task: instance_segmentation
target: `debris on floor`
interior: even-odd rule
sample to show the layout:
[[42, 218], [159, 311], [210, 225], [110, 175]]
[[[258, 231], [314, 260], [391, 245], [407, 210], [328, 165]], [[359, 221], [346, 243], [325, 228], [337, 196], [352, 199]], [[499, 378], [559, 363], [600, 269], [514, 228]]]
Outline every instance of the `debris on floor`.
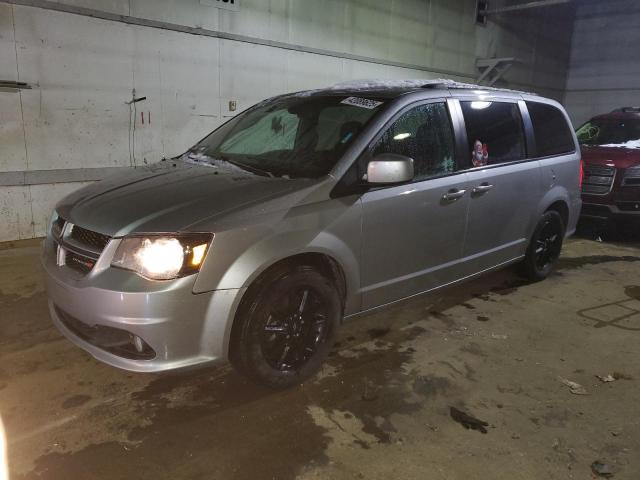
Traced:
[[591, 469], [594, 474], [600, 477], [607, 478], [611, 478], [614, 474], [614, 470], [612, 466], [603, 462], [599, 460], [595, 460], [591, 465]]
[[490, 425], [486, 422], [478, 419], [454, 407], [450, 407], [450, 415], [453, 420], [460, 424], [466, 429], [470, 429], [479, 431], [484, 434], [488, 433], [486, 427]]
[[614, 382], [614, 381], [623, 379], [626, 380], [632, 380], [632, 377], [623, 373], [617, 372], [613, 372], [612, 374], [608, 374], [603, 376], [599, 375], [595, 375], [595, 377], [599, 379], [601, 382], [605, 383]]
[[559, 381], [568, 387], [569, 387], [570, 391], [572, 394], [581, 395], [588, 395], [588, 393], [586, 389], [581, 385], [575, 382], [574, 382], [562, 377], [558, 377]]
[[362, 400], [367, 401], [375, 401], [378, 397], [378, 392], [380, 389], [380, 387], [365, 379], [364, 391], [361, 396]]

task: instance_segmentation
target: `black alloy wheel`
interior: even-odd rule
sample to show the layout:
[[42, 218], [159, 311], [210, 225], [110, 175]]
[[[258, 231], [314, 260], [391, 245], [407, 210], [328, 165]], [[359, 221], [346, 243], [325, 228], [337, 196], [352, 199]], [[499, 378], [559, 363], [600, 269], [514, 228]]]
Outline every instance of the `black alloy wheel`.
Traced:
[[550, 274], [558, 260], [561, 251], [565, 233], [565, 226], [561, 216], [556, 210], [549, 210], [544, 213], [540, 219], [534, 231], [524, 259], [521, 265], [523, 274], [530, 279], [534, 281], [543, 280]]
[[264, 326], [261, 345], [264, 357], [268, 364], [275, 369], [282, 371], [299, 369], [303, 365], [316, 353], [319, 346], [326, 341], [328, 330], [328, 308], [326, 303], [318, 292], [308, 284], [284, 293], [270, 302], [267, 318]]
[[332, 279], [309, 266], [281, 266], [269, 272], [248, 290], [238, 311], [232, 332], [229, 353], [230, 360], [240, 372], [261, 383], [273, 388], [285, 388], [302, 382], [317, 372], [328, 355], [332, 346], [336, 331], [341, 321], [343, 309], [342, 300]]

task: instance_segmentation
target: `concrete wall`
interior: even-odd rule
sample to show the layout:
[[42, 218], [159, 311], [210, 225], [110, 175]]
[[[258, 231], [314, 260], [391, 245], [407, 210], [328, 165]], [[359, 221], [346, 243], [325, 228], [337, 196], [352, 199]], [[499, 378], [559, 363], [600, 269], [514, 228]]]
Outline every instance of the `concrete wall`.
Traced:
[[[375, 78], [435, 78], [444, 76], [470, 82], [476, 78], [475, 57], [515, 56], [523, 61], [509, 72], [503, 85], [535, 91], [558, 98], [563, 94], [571, 31], [558, 13], [547, 10], [497, 17], [485, 27], [475, 25], [475, 0], [240, 0], [240, 11], [229, 11], [202, 4], [199, 0], [68, 0], [58, 3], [242, 35], [373, 58], [366, 61], [163, 30], [37, 8], [0, 3], [0, 80], [20, 80], [34, 85], [34, 89], [0, 93], [0, 173], [41, 170], [115, 167], [150, 162], [180, 153], [234, 113], [229, 111], [229, 100], [237, 101], [239, 111], [261, 99], [284, 92], [323, 86], [350, 79]], [[0, 241], [44, 235], [50, 210], [60, 197], [85, 183], [0, 186]], [[147, 100], [136, 104], [135, 116], [127, 104], [135, 87], [137, 97], [147, 96]], [[407, 63], [416, 68], [385, 65], [385, 62]]]
[[583, 1], [578, 3], [572, 43], [572, 50], [565, 99], [565, 104], [576, 127], [593, 116], [601, 113], [605, 113], [622, 106], [640, 106], [640, 3], [636, 0], [609, 0], [605, 1]]

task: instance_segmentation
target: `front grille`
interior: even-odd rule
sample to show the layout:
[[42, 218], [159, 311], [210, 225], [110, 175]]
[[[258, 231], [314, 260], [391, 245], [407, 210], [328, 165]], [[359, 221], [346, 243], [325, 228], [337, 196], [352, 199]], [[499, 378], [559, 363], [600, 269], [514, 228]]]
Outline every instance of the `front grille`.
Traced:
[[90, 247], [91, 250], [95, 250], [102, 251], [110, 240], [109, 236], [88, 230], [78, 226], [74, 225], [71, 231], [70, 237], [81, 245]]
[[609, 193], [613, 184], [616, 171], [614, 167], [584, 164], [584, 176], [582, 188], [583, 193], [602, 195]]
[[623, 187], [624, 186], [629, 186], [633, 187], [640, 186], [640, 177], [625, 177], [622, 182]]
[[612, 176], [615, 172], [615, 167], [607, 166], [596, 165], [584, 164], [584, 171], [585, 175], [595, 175]]
[[71, 223], [67, 223], [64, 218], [59, 217], [52, 223], [52, 236], [57, 248], [57, 262], [60, 267], [65, 266], [84, 275], [88, 274], [92, 270], [104, 249], [110, 240], [109, 236], [80, 227]]
[[640, 168], [636, 167], [634, 168], [630, 168], [625, 171], [622, 182], [622, 186], [628, 186], [635, 187], [640, 186]]
[[611, 186], [593, 185], [589, 185], [583, 184], [582, 191], [584, 193], [589, 194], [593, 194], [602, 195], [607, 194], [610, 190]]
[[67, 251], [65, 257], [65, 265], [83, 274], [89, 273], [95, 265], [96, 261], [87, 257], [80, 255], [70, 251]]

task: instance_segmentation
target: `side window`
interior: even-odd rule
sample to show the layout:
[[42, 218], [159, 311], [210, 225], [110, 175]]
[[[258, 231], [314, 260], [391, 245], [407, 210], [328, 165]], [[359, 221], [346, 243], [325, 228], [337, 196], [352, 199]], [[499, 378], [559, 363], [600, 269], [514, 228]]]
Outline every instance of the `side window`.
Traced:
[[524, 159], [526, 155], [524, 133], [519, 108], [517, 103], [480, 101], [460, 101], [464, 118], [469, 145], [469, 154], [471, 163], [474, 167], [516, 161]]
[[420, 180], [454, 171], [454, 140], [451, 123], [447, 108], [445, 103], [431, 103], [418, 106], [404, 113], [387, 129], [379, 140], [374, 145], [371, 152], [373, 156], [383, 153], [392, 153], [407, 156], [414, 160], [415, 180]]
[[541, 103], [533, 102], [526, 102], [533, 126], [536, 144], [537, 154], [540, 157], [570, 153], [575, 151], [575, 146], [571, 130], [562, 112], [553, 106]]

